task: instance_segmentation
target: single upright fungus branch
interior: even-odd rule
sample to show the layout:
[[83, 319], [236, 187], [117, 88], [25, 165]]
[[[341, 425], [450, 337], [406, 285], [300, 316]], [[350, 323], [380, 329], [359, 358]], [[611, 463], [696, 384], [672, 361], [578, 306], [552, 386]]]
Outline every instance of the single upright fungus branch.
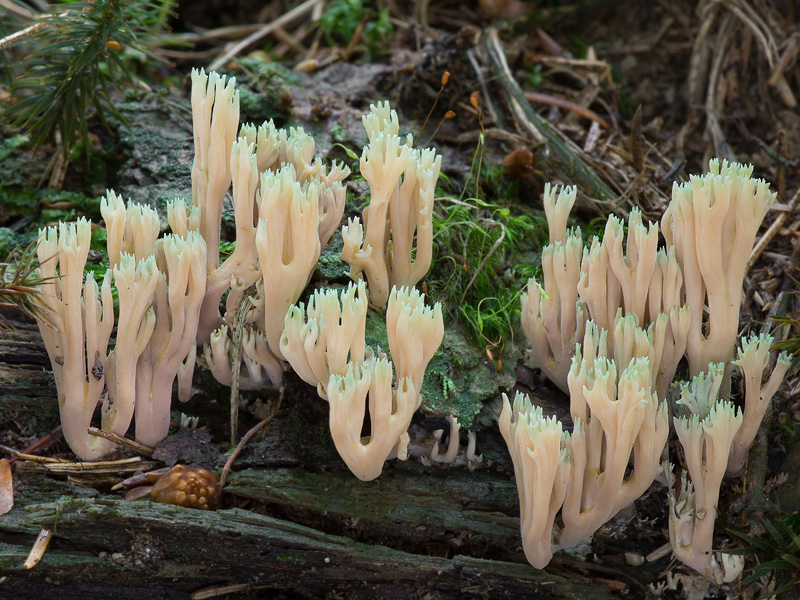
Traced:
[[[113, 451], [116, 445], [101, 438], [88, 435], [88, 429], [104, 388], [108, 344], [114, 324], [113, 302], [111, 288], [111, 273], [107, 272], [100, 292], [92, 274], [87, 273], [85, 285], [83, 273], [90, 246], [91, 228], [88, 220], [80, 219], [75, 223], [40, 230], [37, 252], [40, 265], [39, 274], [46, 282], [34, 299], [40, 307], [38, 325], [50, 359], [56, 382], [62, 427], [65, 438], [71, 449], [83, 460], [95, 460]], [[102, 410], [109, 410], [107, 401]]]
[[[688, 183], [673, 185], [672, 199], [662, 219], [662, 229], [668, 247], [674, 245], [677, 258], [683, 271], [685, 302], [691, 309], [691, 321], [686, 350], [692, 375], [697, 375], [713, 362], [729, 362], [732, 358], [738, 333], [739, 316], [746, 265], [759, 227], [776, 196], [764, 180], [751, 178], [753, 167], [714, 159], [709, 162], [709, 173], [702, 177], [693, 176]], [[708, 305], [708, 318], [704, 319], [704, 308]]]
[[155, 326], [156, 318], [152, 305], [160, 273], [157, 268], [155, 257], [151, 256], [138, 262], [133, 255], [122, 253], [118, 266], [113, 267], [113, 276], [118, 293], [120, 317], [118, 321], [115, 347], [109, 355], [105, 372], [107, 392], [106, 401], [108, 408], [102, 414], [102, 429], [122, 436], [126, 434], [134, 415], [138, 359], [147, 346]]
[[766, 382], [762, 384], [763, 373], [769, 362], [769, 349], [773, 341], [772, 336], [771, 335], [752, 336], [743, 340], [738, 351], [738, 358], [733, 362], [742, 372], [745, 384], [745, 401], [743, 423], [733, 441], [726, 474], [730, 476], [739, 476], [743, 471], [748, 451], [752, 445], [770, 402], [780, 385], [791, 364], [790, 356], [784, 352], [780, 352], [775, 366]]
[[[370, 113], [362, 118], [370, 143], [364, 149], [360, 164], [362, 174], [370, 185], [371, 195], [370, 203], [363, 213], [363, 226], [358, 218], [349, 220], [342, 230], [343, 243], [342, 258], [351, 265], [351, 277], [355, 279], [364, 271], [370, 287], [370, 302], [377, 307], [385, 306], [392, 286], [413, 286], [428, 272], [432, 255], [432, 211], [435, 187], [440, 172], [441, 158], [431, 149], [420, 151], [413, 149], [411, 135], [404, 141], [398, 136], [399, 124], [397, 114], [386, 102], [371, 106]], [[412, 262], [412, 247], [416, 239], [416, 254]]]
[[[329, 419], [332, 438], [341, 457], [356, 476], [365, 481], [374, 479], [381, 474], [383, 463], [396, 445], [399, 459], [405, 460], [409, 438], [407, 431], [412, 417], [418, 406], [418, 394], [410, 377], [400, 378], [396, 389], [392, 390], [392, 364], [384, 356], [376, 357], [371, 355], [360, 365], [350, 362], [344, 376], [332, 374], [327, 386], [327, 391], [330, 407]], [[367, 395], [369, 399], [370, 435], [365, 438], [361, 437], [366, 411]]]
[[723, 363], [709, 365], [708, 372], [695, 376], [691, 383], [681, 384], [681, 398], [678, 403], [688, 407], [691, 415], [674, 418], [675, 429], [683, 449], [690, 481], [685, 470], [682, 474], [680, 488], [677, 498], [674, 490], [670, 489], [669, 533], [674, 556], [706, 577], [718, 583], [731, 582], [739, 576], [744, 564], [743, 557], [722, 554], [722, 564], [718, 563], [712, 550], [714, 526], [716, 520], [720, 486], [727, 467], [732, 443], [742, 423], [742, 415], [730, 401], [716, 400], [724, 375]]
[[566, 232], [566, 219], [575, 199], [576, 187], [552, 188], [546, 184], [543, 199], [550, 229], [550, 243], [542, 250], [542, 266], [544, 278], [544, 289], [532, 278], [527, 285], [527, 292], [521, 295], [521, 322], [522, 330], [532, 347], [528, 356], [530, 366], [538, 368], [566, 393], [567, 391], [567, 376], [577, 340], [582, 338], [587, 317], [582, 303], [578, 302], [578, 286], [583, 245], [579, 232], [571, 233]]
[[140, 442], [154, 447], [168, 435], [173, 383], [188, 356], [193, 364], [196, 347], [195, 340], [206, 280], [206, 247], [203, 239], [198, 232], [188, 232], [186, 238], [169, 235], [157, 243], [158, 262], [162, 263], [157, 281], [155, 306], [156, 322], [153, 334], [137, 365], [136, 374], [136, 400], [135, 409], [136, 439]]
[[[237, 283], [245, 287], [254, 283], [260, 276], [255, 240], [254, 208], [259, 179], [257, 167], [255, 149], [252, 143], [248, 144], [245, 138], [241, 137], [231, 145], [229, 173], [231, 173], [234, 216], [236, 228], [236, 243], [233, 253], [219, 266], [214, 265], [209, 271], [200, 320], [200, 341], [205, 341], [205, 337], [220, 324], [219, 306], [221, 298], [230, 287], [232, 278], [236, 278]], [[201, 208], [201, 214], [213, 209], [212, 205]]]
[[575, 203], [577, 192], [577, 186], [568, 186], [566, 187], [552, 186], [549, 182], [545, 184], [543, 195], [543, 206], [548, 224], [549, 242], [551, 245], [557, 242], [565, 243], [568, 233], [567, 222], [571, 210]]
[[[584, 359], [578, 347], [569, 376], [571, 404], [570, 411], [576, 424], [566, 449], [572, 463], [572, 476], [568, 484], [562, 514], [565, 527], [558, 541], [559, 548], [566, 548], [589, 538], [603, 524], [646, 491], [657, 473], [661, 454], [668, 436], [668, 418], [666, 404], [659, 401], [651, 386], [651, 371], [648, 358], [633, 358], [617, 377], [616, 362], [603, 356], [604, 340], [593, 324], [588, 328], [584, 344], [588, 351]], [[626, 480], [626, 471], [633, 453], [633, 470]]]
[[438, 302], [431, 308], [425, 306], [424, 301], [425, 296], [413, 288], [402, 287], [392, 289], [386, 314], [387, 333], [390, 351], [399, 380], [409, 376], [417, 393], [421, 394], [426, 367], [441, 344], [444, 336], [444, 327], [441, 306]]
[[191, 102], [192, 106], [195, 156], [192, 168], [192, 204], [201, 208], [200, 232], [207, 245], [207, 270], [215, 269], [219, 263], [220, 229], [223, 200], [231, 184], [230, 163], [233, 143], [236, 139], [239, 122], [239, 93], [235, 89], [235, 79], [226, 80], [214, 71], [206, 75], [204, 71], [193, 69], [191, 74], [192, 82]]
[[291, 306], [285, 317], [285, 325], [280, 344], [281, 353], [300, 377], [311, 385], [316, 385], [320, 398], [327, 399], [326, 386], [332, 374], [345, 375], [349, 363], [362, 364], [365, 357], [365, 336], [367, 309], [366, 285], [363, 280], [356, 285], [352, 283], [341, 294], [341, 304], [335, 290], [316, 290], [305, 311], [303, 304]]
[[512, 458], [520, 501], [521, 523], [521, 536], [526, 557], [533, 566], [540, 569], [548, 564], [553, 555], [552, 538], [554, 520], [565, 498], [568, 483], [572, 474], [572, 465], [565, 450], [569, 438], [562, 431], [562, 424], [553, 417], [544, 417], [541, 408], [532, 406], [529, 398], [517, 392], [512, 407], [507, 396], [503, 393], [503, 408], [499, 421], [499, 426]]
[[280, 358], [280, 341], [284, 326], [284, 320], [290, 306], [295, 303], [306, 286], [319, 258], [321, 250], [319, 236], [319, 203], [320, 185], [313, 181], [302, 185], [297, 181], [294, 167], [288, 164], [275, 173], [266, 172], [261, 175], [261, 184], [259, 192], [259, 219], [255, 240], [264, 285], [263, 289], [265, 314], [263, 322], [263, 328], [270, 350]]

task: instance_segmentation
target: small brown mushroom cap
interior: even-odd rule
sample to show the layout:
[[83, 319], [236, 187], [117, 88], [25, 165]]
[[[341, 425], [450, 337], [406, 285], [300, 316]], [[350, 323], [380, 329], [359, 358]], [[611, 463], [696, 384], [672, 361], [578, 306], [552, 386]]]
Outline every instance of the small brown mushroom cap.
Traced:
[[220, 477], [217, 474], [204, 469], [180, 465], [176, 465], [160, 478], [153, 487], [151, 494], [151, 501], [165, 503], [203, 510], [208, 510], [214, 507]]

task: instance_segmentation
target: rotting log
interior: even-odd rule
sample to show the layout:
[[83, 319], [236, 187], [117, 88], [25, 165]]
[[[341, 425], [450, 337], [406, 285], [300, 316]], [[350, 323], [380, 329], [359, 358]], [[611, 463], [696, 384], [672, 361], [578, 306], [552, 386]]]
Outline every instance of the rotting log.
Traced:
[[[549, 598], [610, 597], [604, 587], [573, 576], [568, 578], [517, 564], [460, 556], [445, 558], [409, 553], [324, 533], [295, 523], [237, 508], [210, 513], [147, 502], [127, 502], [105, 495], [76, 499], [64, 483], [60, 491], [51, 484], [48, 501], [38, 503], [36, 484], [19, 494], [14, 510], [0, 519], [0, 577], [4, 577], [0, 597], [82, 599], [89, 595], [123, 600], [160, 597], [189, 598], [191, 593], [206, 587], [247, 584], [253, 598], [281, 590], [286, 597], [411, 598], [427, 592], [440, 598], [503, 597]], [[54, 528], [55, 534], [41, 563], [29, 572], [20, 568], [40, 527]], [[245, 591], [228, 597], [249, 597]], [[51, 498], [61, 491], [60, 499]]]
[[[0, 599], [84, 599], [89, 596], [119, 600], [150, 598], [190, 598], [196, 591], [215, 586], [240, 585], [225, 597], [346, 598], [610, 598], [608, 586], [589, 577], [577, 560], [554, 561], [554, 569], [539, 571], [527, 565], [520, 550], [515, 483], [502, 468], [471, 473], [464, 468], [425, 467], [416, 461], [390, 464], [378, 480], [362, 483], [347, 473], [327, 439], [311, 439], [310, 430], [298, 429], [297, 406], [302, 402], [290, 388], [282, 410], [265, 439], [247, 448], [226, 489], [226, 510], [205, 512], [142, 501], [126, 503], [119, 494], [67, 483], [38, 471], [15, 470], [15, 507], [0, 519]], [[41, 435], [58, 425], [55, 388], [36, 329], [23, 325], [0, 343], [0, 430], [35, 417], [33, 433]], [[30, 571], [21, 567], [41, 527], [55, 532], [42, 561]], [[592, 568], [592, 576], [619, 579], [619, 573]]]

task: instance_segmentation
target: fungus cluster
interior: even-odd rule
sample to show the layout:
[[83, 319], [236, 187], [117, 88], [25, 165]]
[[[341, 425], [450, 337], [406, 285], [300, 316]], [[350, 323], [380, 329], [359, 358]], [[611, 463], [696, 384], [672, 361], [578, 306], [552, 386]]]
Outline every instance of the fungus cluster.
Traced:
[[[92, 275], [83, 276], [91, 234], [87, 220], [41, 231], [38, 250], [42, 277], [52, 282], [42, 286], [40, 328], [54, 368], [66, 441], [82, 460], [96, 459], [115, 450], [111, 443], [87, 433], [96, 408], [101, 403], [101, 429], [124, 436], [135, 418], [135, 439], [153, 447], [167, 436], [173, 383], [177, 378], [179, 399], [188, 399], [199, 343], [205, 363], [220, 382], [231, 385], [234, 370], [241, 368], [240, 389], [279, 383], [288, 363], [330, 403], [332, 437], [346, 463], [361, 479], [375, 478], [393, 448], [404, 458], [411, 416], [420, 404], [423, 372], [443, 337], [441, 307], [428, 308], [413, 286], [428, 271], [432, 253], [431, 207], [441, 159], [433, 150], [414, 150], [411, 137], [400, 139], [398, 115], [385, 102], [373, 107], [363, 119], [369, 140], [361, 159], [362, 172], [371, 185], [371, 204], [362, 217], [345, 225], [343, 258], [353, 264], [351, 276], [359, 282], [342, 295], [341, 308], [335, 291], [315, 291], [307, 310], [295, 306], [312, 275], [321, 253], [343, 218], [347, 167], [335, 163], [329, 168], [315, 154], [314, 140], [300, 128], [278, 129], [271, 123], [239, 126], [239, 97], [232, 79], [193, 70], [192, 96], [195, 157], [192, 169], [192, 203], [171, 202], [166, 219], [172, 232], [161, 237], [161, 221], [153, 208], [123, 201], [110, 190], [100, 205], [108, 232], [107, 251], [111, 267], [99, 288]], [[365, 347], [366, 283], [374, 306], [385, 307], [391, 358]], [[237, 236], [234, 252], [220, 263], [222, 204], [230, 190]], [[244, 308], [240, 364], [233, 364], [233, 328], [240, 308]], [[361, 440], [368, 397], [372, 434]], [[118, 319], [114, 311], [112, 280], [118, 292]]]
[[[522, 328], [532, 347], [527, 360], [569, 395], [574, 430], [566, 434], [561, 424], [546, 418], [525, 398], [505, 399], [500, 424], [514, 461], [522, 507], [523, 546], [532, 565], [546, 565], [554, 551], [588, 539], [597, 528], [645, 491], [661, 468], [672, 478], [672, 464], [658, 465], [668, 437], [667, 392], [682, 357], [687, 357], [693, 381], [681, 384], [680, 412], [672, 420], [687, 463], [679, 489], [670, 492], [670, 538], [675, 556], [717, 583], [732, 581], [741, 571], [743, 561], [713, 555], [712, 542], [719, 488], [724, 475], [738, 476], [768, 405], [789, 367], [788, 355], [780, 353], [766, 383], [761, 383], [770, 360], [771, 335], [744, 338], [734, 359], [741, 298], [747, 263], [759, 226], [776, 197], [764, 181], [751, 178], [752, 167], [711, 160], [708, 174], [673, 187], [672, 200], [660, 223], [668, 246], [658, 250], [658, 224], [644, 225], [638, 208], [630, 212], [624, 251], [624, 224], [613, 215], [608, 219], [602, 240], [595, 238], [585, 249], [579, 231], [567, 231], [566, 222], [577, 190], [545, 187], [544, 202], [552, 242], [542, 251], [543, 286], [532, 279], [522, 297]], [[734, 365], [741, 370], [745, 383], [744, 418], [730, 400], [730, 374]], [[554, 527], [557, 510], [561, 511], [561, 527]]]
[[[39, 232], [41, 332], [55, 373], [64, 437], [80, 459], [93, 460], [114, 450], [110, 443], [87, 432], [99, 404], [102, 429], [124, 436], [135, 419], [135, 438], [151, 447], [167, 436], [173, 383], [177, 378], [179, 399], [188, 398], [199, 343], [204, 362], [219, 381], [228, 385], [241, 367], [241, 389], [279, 383], [288, 364], [328, 402], [331, 437], [348, 468], [363, 481], [376, 478], [390, 454], [406, 458], [410, 419], [420, 405], [424, 371], [443, 339], [443, 313], [413, 287], [428, 271], [432, 256], [432, 206], [442, 158], [431, 149], [414, 150], [411, 136], [400, 138], [397, 114], [381, 102], [362, 118], [369, 140], [359, 163], [372, 192], [368, 208], [342, 228], [343, 254], [354, 282], [345, 291], [315, 290], [306, 304], [298, 302], [326, 245], [343, 217], [347, 167], [315, 159], [314, 140], [301, 129], [279, 130], [271, 123], [239, 126], [239, 99], [232, 80], [195, 70], [191, 76], [195, 151], [191, 204], [172, 202], [166, 218], [172, 233], [162, 236], [159, 216], [149, 207], [124, 202], [111, 190], [102, 201], [110, 267], [99, 286], [91, 273], [84, 275], [92, 227], [85, 219]], [[513, 460], [521, 506], [523, 548], [531, 564], [542, 569], [556, 551], [586, 539], [648, 488], [661, 468], [672, 477], [672, 466], [661, 462], [669, 431], [667, 391], [684, 355], [688, 361], [693, 381], [682, 384], [673, 423], [687, 462], [679, 488], [670, 495], [670, 538], [675, 556], [716, 582], [733, 580], [742, 563], [713, 555], [712, 540], [720, 484], [724, 475], [738, 476], [768, 405], [789, 367], [788, 356], [780, 354], [766, 383], [771, 337], [764, 335], [743, 339], [734, 360], [743, 279], [756, 232], [775, 198], [765, 182], [751, 178], [752, 167], [711, 160], [709, 173], [673, 188], [672, 200], [660, 223], [667, 247], [658, 249], [658, 224], [644, 224], [640, 210], [632, 209], [627, 224], [610, 215], [603, 236], [585, 247], [580, 231], [566, 228], [577, 189], [545, 186], [544, 203], [551, 239], [542, 252], [543, 283], [531, 279], [522, 298], [522, 328], [531, 345], [528, 361], [570, 396], [571, 433], [524, 397], [504, 398], [499, 424]], [[152, 496], [176, 494], [191, 505], [206, 506], [217, 483], [195, 473], [176, 471], [155, 485]], [[367, 304], [385, 311], [390, 356], [365, 344]], [[230, 189], [236, 228], [236, 250], [220, 263], [221, 206]], [[729, 400], [731, 368], [740, 368], [746, 385], [743, 412]], [[233, 364], [233, 326], [242, 325], [240, 364]], [[118, 316], [115, 320], [112, 281], [118, 291]]]

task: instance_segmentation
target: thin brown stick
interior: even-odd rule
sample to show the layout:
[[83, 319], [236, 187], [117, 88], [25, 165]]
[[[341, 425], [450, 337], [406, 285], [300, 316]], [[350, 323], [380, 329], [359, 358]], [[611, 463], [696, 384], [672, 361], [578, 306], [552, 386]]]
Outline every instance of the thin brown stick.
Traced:
[[604, 128], [609, 129], [611, 128], [610, 124], [604, 119], [592, 110], [566, 99], [544, 94], [533, 92], [524, 92], [526, 99], [532, 102], [554, 106], [573, 112], [581, 116], [596, 122]]
[[786, 48], [778, 63], [770, 76], [768, 83], [772, 86], [776, 86], [779, 80], [783, 77], [786, 67], [795, 59], [800, 48], [800, 38], [793, 36], [788, 43]]
[[219, 482], [216, 500], [217, 509], [221, 508], [222, 504], [222, 494], [227, 478], [229, 472], [235, 459], [236, 459], [243, 448], [257, 431], [267, 425], [274, 418], [274, 413], [269, 415], [246, 433], [239, 442], [234, 450], [228, 458], [222, 471]]
[[287, 12], [277, 19], [263, 26], [257, 31], [235, 44], [216, 59], [209, 66], [209, 70], [215, 70], [226, 64], [228, 60], [239, 54], [246, 48], [270, 34], [278, 27], [284, 26], [300, 16], [313, 9], [321, 0], [305, 0], [307, 1]]
[[94, 427], [90, 427], [88, 430], [89, 435], [102, 438], [117, 444], [149, 458], [153, 456], [154, 448], [147, 446], [136, 441], [123, 437], [111, 432], [103, 431]]
[[348, 61], [355, 50], [360, 41], [368, 20], [366, 14], [359, 23], [356, 28], [346, 48], [342, 53], [342, 60]]
[[[277, 39], [297, 54], [303, 54], [308, 50], [298, 40], [305, 36], [304, 32], [300, 32], [300, 35], [294, 34], [290, 34], [282, 27], [276, 27], [273, 34]], [[275, 51], [278, 51], [277, 47]]]

